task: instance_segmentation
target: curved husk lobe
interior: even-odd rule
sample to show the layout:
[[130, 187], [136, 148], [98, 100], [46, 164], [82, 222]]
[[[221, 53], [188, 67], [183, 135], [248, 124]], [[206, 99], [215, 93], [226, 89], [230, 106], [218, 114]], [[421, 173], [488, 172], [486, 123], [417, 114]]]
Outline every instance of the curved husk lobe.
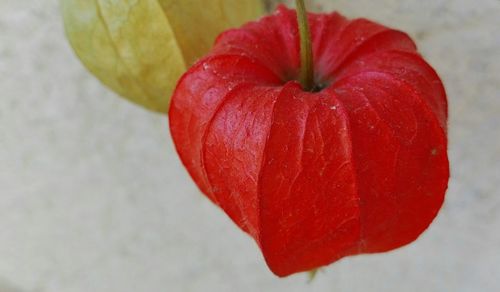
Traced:
[[200, 57], [208, 52], [216, 36], [225, 29], [238, 26], [247, 21], [254, 19], [262, 13], [261, 0], [134, 0], [60, 0], [67, 36], [74, 50], [85, 66], [103, 83], [125, 98], [150, 110], [161, 112], [167, 112], [172, 92], [179, 77]]
[[281, 7], [273, 15], [220, 35], [210, 55], [193, 66], [180, 80], [174, 94], [169, 115], [171, 131], [178, 152], [185, 166], [203, 193], [223, 209], [236, 224], [256, 240], [270, 269], [279, 276], [310, 270], [328, 264], [348, 255], [388, 251], [412, 242], [427, 228], [441, 207], [449, 177], [446, 134], [447, 112], [446, 96], [439, 77], [417, 52], [414, 42], [405, 34], [364, 19], [349, 20], [337, 13], [309, 15], [312, 36], [317, 83], [326, 88], [316, 93], [304, 92], [296, 80], [300, 63], [296, 16], [294, 11]]

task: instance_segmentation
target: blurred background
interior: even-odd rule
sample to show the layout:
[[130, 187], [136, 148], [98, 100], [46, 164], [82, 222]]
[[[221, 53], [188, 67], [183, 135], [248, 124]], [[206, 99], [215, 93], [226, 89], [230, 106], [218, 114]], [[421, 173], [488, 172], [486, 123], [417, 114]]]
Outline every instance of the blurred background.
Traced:
[[421, 52], [440, 74], [447, 89], [450, 104], [449, 147], [452, 175], [444, 207], [430, 228], [413, 244], [390, 253], [347, 258], [322, 270], [311, 284], [304, 273], [279, 280], [268, 270], [256, 244], [235, 226], [222, 212], [201, 195], [183, 168], [173, 148], [166, 117], [149, 112], [119, 98], [87, 72], [74, 54], [65, 38], [57, 0], [0, 0], [0, 292], [225, 291], [500, 291], [500, 53], [500, 0], [326, 0], [308, 1], [312, 10], [337, 10], [350, 17], [366, 17], [407, 32], [415, 39]]

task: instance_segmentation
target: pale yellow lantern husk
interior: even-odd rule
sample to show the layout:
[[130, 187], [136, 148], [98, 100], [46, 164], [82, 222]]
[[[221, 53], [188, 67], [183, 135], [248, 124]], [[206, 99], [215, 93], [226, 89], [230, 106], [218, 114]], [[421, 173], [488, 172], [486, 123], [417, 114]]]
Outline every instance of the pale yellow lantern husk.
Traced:
[[156, 112], [167, 112], [171, 95], [179, 78], [189, 66], [209, 51], [217, 35], [224, 30], [233, 27], [237, 27], [250, 20], [255, 19], [263, 13], [262, 0], [61, 0], [61, 7], [67, 36], [74, 50], [85, 66], [103, 83], [125, 98]]

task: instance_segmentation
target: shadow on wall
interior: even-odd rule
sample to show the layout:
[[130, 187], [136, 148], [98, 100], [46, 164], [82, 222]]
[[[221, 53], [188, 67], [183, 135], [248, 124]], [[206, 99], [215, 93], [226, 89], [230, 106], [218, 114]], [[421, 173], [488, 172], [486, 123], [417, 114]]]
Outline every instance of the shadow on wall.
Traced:
[[0, 292], [24, 292], [20, 290], [21, 289], [16, 288], [7, 281], [2, 278], [0, 278]]

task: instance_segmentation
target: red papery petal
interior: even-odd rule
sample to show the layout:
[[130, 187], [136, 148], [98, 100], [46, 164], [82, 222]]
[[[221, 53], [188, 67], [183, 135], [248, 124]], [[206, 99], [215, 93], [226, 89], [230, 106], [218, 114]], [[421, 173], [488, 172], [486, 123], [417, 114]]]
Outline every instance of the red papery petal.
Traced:
[[356, 187], [349, 126], [346, 113], [341, 103], [333, 96], [303, 92], [297, 83], [286, 84], [282, 94], [274, 106], [273, 120], [265, 150], [260, 176], [259, 192], [260, 198], [260, 244], [267, 262], [272, 270], [278, 275], [284, 276], [297, 271], [298, 266], [303, 271], [327, 264], [347, 254], [359, 237], [359, 200]]
[[418, 235], [426, 229], [442, 205], [449, 175], [446, 151], [446, 136], [434, 114], [419, 96], [415, 95], [410, 87], [387, 74], [370, 72], [357, 75], [345, 80], [335, 86], [334, 92], [348, 110], [352, 134], [353, 150], [355, 161], [358, 188], [361, 204], [362, 252], [378, 252], [390, 250], [415, 240]]
[[300, 64], [300, 52], [295, 11], [280, 7], [276, 13], [220, 35], [210, 55], [193, 66], [181, 79], [173, 96], [169, 114], [171, 133], [181, 160], [203, 193], [222, 208], [236, 224], [256, 240], [270, 269], [278, 276], [284, 276], [326, 265], [348, 255], [388, 251], [412, 242], [429, 226], [443, 202], [449, 176], [447, 153], [447, 104], [445, 91], [437, 74], [422, 58], [408, 35], [364, 19], [349, 20], [339, 14], [308, 14], [311, 27], [316, 83], [326, 88], [316, 93], [304, 92], [296, 81]]
[[172, 132], [175, 141], [183, 141], [180, 143], [176, 143], [176, 147], [186, 167], [199, 187], [212, 201], [217, 202], [207, 180], [205, 168], [202, 162], [202, 150], [207, 128], [218, 108], [223, 102], [228, 94], [236, 87], [243, 84], [276, 84], [280, 81], [277, 76], [261, 65], [246, 57], [240, 56], [221, 55], [208, 58], [200, 61], [191, 68], [183, 76], [179, 82], [172, 98], [169, 120], [171, 129], [176, 129]]

